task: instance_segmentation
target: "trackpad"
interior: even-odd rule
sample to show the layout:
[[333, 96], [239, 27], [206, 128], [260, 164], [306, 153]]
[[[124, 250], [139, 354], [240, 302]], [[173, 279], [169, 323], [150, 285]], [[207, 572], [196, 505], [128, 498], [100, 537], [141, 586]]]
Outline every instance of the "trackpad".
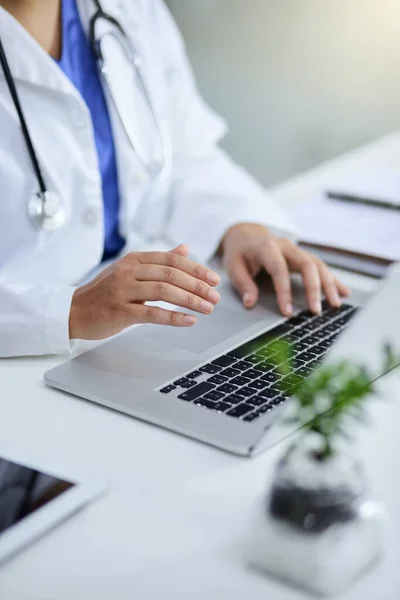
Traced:
[[190, 352], [197, 353], [202, 353], [225, 340], [257, 323], [265, 322], [265, 312], [256, 310], [250, 311], [232, 309], [220, 306], [215, 308], [213, 314], [209, 316], [197, 315], [197, 323], [194, 327], [188, 328], [176, 328], [149, 326], [140, 327], [136, 332], [140, 335], [155, 340], [164, 344]]

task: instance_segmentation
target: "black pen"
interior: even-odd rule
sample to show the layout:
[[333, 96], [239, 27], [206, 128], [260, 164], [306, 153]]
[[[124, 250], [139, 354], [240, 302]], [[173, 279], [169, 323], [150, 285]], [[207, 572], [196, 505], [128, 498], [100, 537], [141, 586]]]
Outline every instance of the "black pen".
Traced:
[[376, 199], [341, 193], [331, 191], [327, 191], [326, 196], [331, 199], [350, 203], [354, 204], [358, 204], [397, 211], [400, 211], [400, 203], [396, 203], [388, 201], [381, 201]]

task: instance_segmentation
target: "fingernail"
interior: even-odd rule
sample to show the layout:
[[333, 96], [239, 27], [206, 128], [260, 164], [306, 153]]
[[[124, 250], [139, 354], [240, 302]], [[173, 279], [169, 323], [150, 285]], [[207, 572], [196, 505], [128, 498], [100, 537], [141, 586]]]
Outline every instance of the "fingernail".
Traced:
[[210, 283], [215, 284], [216, 284], [220, 283], [220, 279], [219, 275], [211, 271], [210, 270], [207, 274], [207, 279]]
[[196, 323], [196, 317], [193, 315], [185, 315], [183, 319], [186, 324], [192, 325]]
[[322, 310], [322, 307], [321, 300], [316, 300], [312, 302], [312, 311], [316, 313], [317, 314], [321, 314]]
[[212, 302], [217, 303], [220, 301], [221, 297], [219, 293], [216, 290], [212, 289], [211, 289], [208, 294], [208, 296]]
[[251, 293], [250, 292], [246, 292], [243, 297], [243, 302], [245, 306], [251, 306], [253, 303], [253, 297]]
[[211, 303], [204, 300], [202, 300], [201, 303], [201, 309], [205, 312], [209, 313], [212, 312], [213, 308], [213, 306]]
[[285, 312], [287, 316], [291, 316], [293, 313], [293, 307], [291, 303], [290, 302], [286, 304], [286, 308]]

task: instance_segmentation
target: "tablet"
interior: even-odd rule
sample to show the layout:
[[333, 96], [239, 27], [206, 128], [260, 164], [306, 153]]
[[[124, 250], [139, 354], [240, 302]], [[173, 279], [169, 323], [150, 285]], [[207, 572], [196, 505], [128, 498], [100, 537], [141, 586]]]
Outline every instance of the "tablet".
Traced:
[[41, 465], [28, 463], [19, 456], [5, 454], [0, 451], [0, 564], [33, 542], [86, 505], [105, 490], [102, 486], [65, 476]]

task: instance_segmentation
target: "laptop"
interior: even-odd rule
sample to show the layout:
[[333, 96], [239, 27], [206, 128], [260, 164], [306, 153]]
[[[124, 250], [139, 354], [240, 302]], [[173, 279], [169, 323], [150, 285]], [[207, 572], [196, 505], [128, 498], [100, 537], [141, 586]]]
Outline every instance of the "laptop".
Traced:
[[253, 311], [246, 311], [227, 280], [223, 280], [219, 288], [222, 299], [211, 316], [199, 316], [196, 327], [188, 329], [176, 329], [145, 325], [133, 327], [115, 337], [47, 372], [44, 377], [47, 384], [93, 402], [239, 455], [252, 456], [269, 447], [291, 433], [283, 422], [282, 409], [290, 400], [281, 393], [275, 365], [268, 362], [268, 344], [275, 338], [287, 339], [295, 344], [295, 364], [297, 372], [305, 378], [324, 361], [348, 358], [368, 365], [380, 375], [382, 345], [387, 342], [400, 346], [400, 324], [398, 300], [400, 296], [400, 265], [388, 270], [388, 276], [371, 298], [357, 289], [339, 310], [332, 309], [324, 301], [322, 315], [316, 317], [307, 310], [302, 287], [293, 283], [295, 315], [286, 320], [277, 311], [275, 295], [267, 281], [263, 287], [259, 304]]

